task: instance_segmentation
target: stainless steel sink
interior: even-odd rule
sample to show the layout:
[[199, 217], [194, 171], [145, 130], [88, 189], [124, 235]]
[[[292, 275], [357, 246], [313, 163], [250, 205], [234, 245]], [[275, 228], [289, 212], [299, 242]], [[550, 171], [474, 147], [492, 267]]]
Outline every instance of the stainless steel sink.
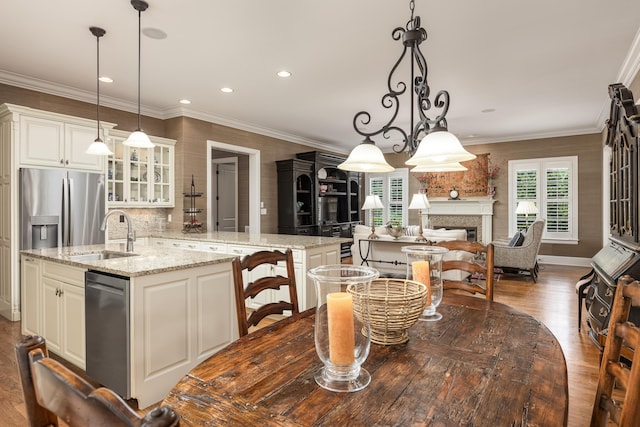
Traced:
[[101, 251], [97, 252], [75, 255], [69, 256], [68, 259], [75, 261], [89, 261], [104, 260], [121, 258], [125, 257], [129, 257], [138, 256], [138, 254], [122, 252], [108, 251]]

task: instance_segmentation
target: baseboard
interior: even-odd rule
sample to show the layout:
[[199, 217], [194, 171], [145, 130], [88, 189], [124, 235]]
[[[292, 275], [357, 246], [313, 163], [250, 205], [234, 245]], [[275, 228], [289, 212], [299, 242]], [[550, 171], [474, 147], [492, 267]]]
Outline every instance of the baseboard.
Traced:
[[573, 257], [558, 256], [538, 255], [538, 264], [555, 265], [577, 266], [580, 267], [591, 267], [591, 258]]

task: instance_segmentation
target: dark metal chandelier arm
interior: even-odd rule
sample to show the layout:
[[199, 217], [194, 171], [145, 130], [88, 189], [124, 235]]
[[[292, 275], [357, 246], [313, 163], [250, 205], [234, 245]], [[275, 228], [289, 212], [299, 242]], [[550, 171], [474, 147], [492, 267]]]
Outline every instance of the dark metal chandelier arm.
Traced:
[[[353, 127], [358, 134], [367, 137], [372, 137], [381, 134], [385, 139], [389, 139], [392, 133], [399, 133], [402, 137], [402, 141], [393, 145], [393, 151], [400, 153], [407, 150], [411, 156], [415, 153], [422, 138], [434, 130], [447, 130], [446, 116], [449, 108], [449, 95], [447, 91], [440, 91], [432, 101], [430, 98], [431, 90], [428, 84], [428, 64], [420, 49], [420, 44], [427, 39], [427, 31], [420, 26], [420, 17], [412, 14], [411, 20], [406, 23], [406, 28], [396, 27], [392, 32], [392, 38], [397, 41], [401, 40], [403, 44], [403, 49], [398, 59], [392, 67], [387, 79], [388, 92], [381, 98], [381, 103], [384, 108], [393, 110], [390, 119], [378, 129], [370, 131], [362, 128], [371, 123], [371, 114], [365, 111], [361, 111], [356, 114], [353, 121]], [[406, 93], [408, 85], [406, 79], [396, 78], [396, 72], [404, 61], [410, 48], [411, 74], [409, 81], [411, 85], [410, 100], [411, 115], [409, 126], [409, 134], [394, 123], [399, 114], [400, 104], [400, 97]], [[433, 118], [429, 117], [428, 113], [435, 114]], [[414, 114], [417, 121], [414, 125]]]

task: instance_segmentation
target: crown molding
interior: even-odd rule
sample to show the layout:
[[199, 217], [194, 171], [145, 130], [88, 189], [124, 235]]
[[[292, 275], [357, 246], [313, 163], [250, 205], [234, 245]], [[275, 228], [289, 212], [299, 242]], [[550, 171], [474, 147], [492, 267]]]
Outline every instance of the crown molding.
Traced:
[[[153, 109], [141, 105], [141, 114], [158, 119], [164, 120], [177, 117], [184, 116], [234, 128], [319, 149], [325, 150], [329, 147], [337, 153], [347, 153], [346, 148], [335, 146], [332, 142], [314, 140], [283, 132], [273, 129], [229, 118], [218, 116], [178, 107], [167, 109]], [[0, 69], [0, 83], [18, 87], [25, 89], [62, 97], [92, 104], [95, 104], [95, 92], [86, 91], [75, 88], [6, 71]], [[101, 100], [101, 106], [120, 110], [137, 114], [137, 103], [125, 101], [102, 95]]]

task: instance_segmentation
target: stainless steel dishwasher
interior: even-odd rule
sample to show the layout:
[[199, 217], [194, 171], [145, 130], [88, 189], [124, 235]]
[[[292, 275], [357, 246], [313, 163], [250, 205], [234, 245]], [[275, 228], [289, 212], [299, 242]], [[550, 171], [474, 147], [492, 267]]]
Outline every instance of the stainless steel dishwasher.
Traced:
[[130, 343], [129, 278], [90, 270], [85, 273], [85, 306], [86, 328], [86, 371], [89, 376], [103, 385], [113, 390], [124, 398], [130, 398]]

